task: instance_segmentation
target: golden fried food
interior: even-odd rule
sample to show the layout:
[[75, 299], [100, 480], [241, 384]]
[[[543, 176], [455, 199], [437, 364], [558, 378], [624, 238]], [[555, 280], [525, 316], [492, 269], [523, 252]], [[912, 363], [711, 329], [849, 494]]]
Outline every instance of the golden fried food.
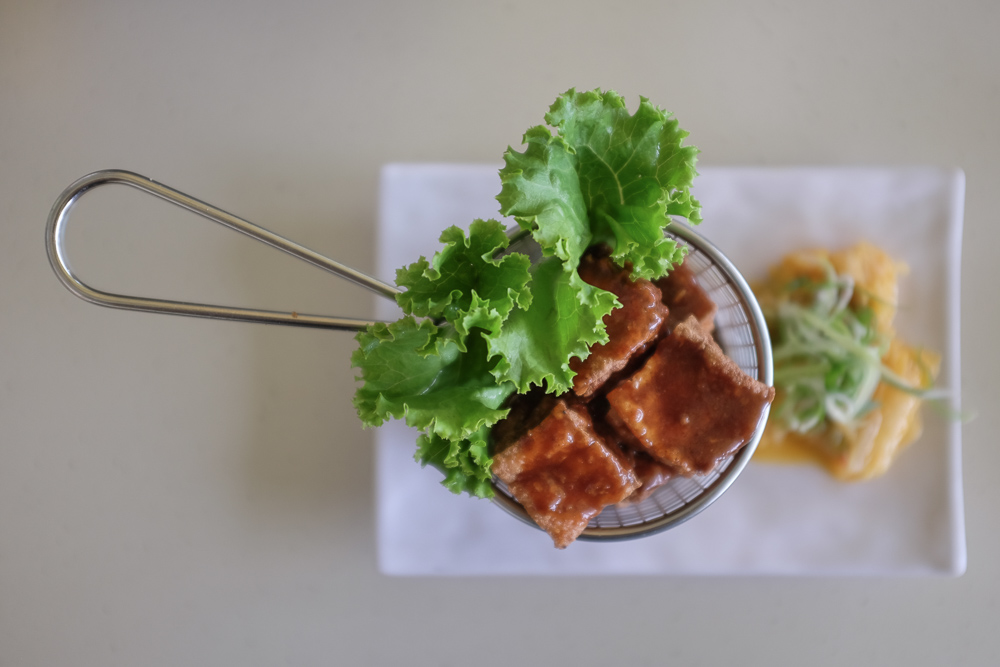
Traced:
[[[863, 242], [842, 251], [810, 250], [791, 253], [771, 269], [767, 282], [754, 288], [769, 323], [775, 354], [776, 405], [755, 455], [756, 460], [794, 462], [813, 461], [822, 465], [835, 477], [849, 482], [882, 476], [901, 451], [921, 433], [921, 392], [931, 387], [941, 362], [938, 354], [909, 346], [896, 335], [893, 322], [896, 313], [898, 278], [907, 268], [876, 246]], [[822, 325], [816, 324], [818, 339], [797, 331], [795, 317], [809, 318], [828, 315], [832, 338], [845, 332], [856, 335], [852, 343], [870, 350], [876, 381], [867, 386], [858, 369], [839, 359], [836, 347], [823, 337]], [[815, 341], [816, 353], [800, 352], [810, 340]], [[843, 396], [849, 391], [860, 392], [849, 401]], [[815, 387], [816, 398], [811, 397], [809, 387]], [[842, 408], [849, 402], [854, 412]], [[787, 338], [799, 336], [793, 344]]]

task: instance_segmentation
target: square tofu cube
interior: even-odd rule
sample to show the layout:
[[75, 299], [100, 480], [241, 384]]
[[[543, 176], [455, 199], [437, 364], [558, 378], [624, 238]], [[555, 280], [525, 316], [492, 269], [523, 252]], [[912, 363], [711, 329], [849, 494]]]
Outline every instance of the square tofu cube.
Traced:
[[684, 475], [709, 472], [721, 461], [734, 453], [751, 438], [767, 405], [774, 399], [774, 389], [748, 376], [725, 355], [709, 334], [703, 331], [692, 315], [664, 338], [642, 368], [631, 377], [620, 382], [607, 396], [609, 404], [608, 422], [621, 432], [622, 439]]
[[630, 271], [614, 265], [609, 257], [587, 254], [582, 259], [578, 270], [581, 278], [591, 285], [615, 294], [622, 305], [604, 317], [604, 321], [609, 338], [607, 343], [594, 345], [586, 359], [573, 358], [569, 366], [575, 373], [573, 391], [578, 397], [589, 397], [598, 391], [613, 374], [624, 369], [630, 360], [644, 351], [654, 342], [667, 318], [668, 310], [662, 301], [660, 290], [652, 282], [642, 279], [633, 281], [630, 277]]
[[633, 492], [639, 484], [631, 468], [609, 448], [595, 431], [590, 417], [584, 408], [568, 405], [564, 400], [554, 400], [550, 411], [538, 424], [528, 430], [510, 446], [494, 454], [493, 472], [506, 483], [511, 493], [537, 524], [549, 534], [558, 548], [564, 548], [579, 536], [592, 518], [608, 505], [618, 503]]
[[697, 319], [703, 330], [709, 333], [713, 331], [717, 305], [699, 284], [687, 258], [683, 263], [673, 268], [668, 275], [655, 281], [655, 285], [661, 290], [663, 301], [669, 309], [668, 326], [675, 327], [692, 315]]

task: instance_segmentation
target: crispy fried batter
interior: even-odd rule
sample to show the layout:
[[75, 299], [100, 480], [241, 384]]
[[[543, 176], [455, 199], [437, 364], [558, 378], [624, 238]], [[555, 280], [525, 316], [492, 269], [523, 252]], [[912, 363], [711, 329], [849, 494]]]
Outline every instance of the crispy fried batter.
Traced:
[[[839, 480], [856, 481], [878, 477], [886, 472], [897, 455], [919, 436], [922, 426], [919, 410], [921, 399], [882, 382], [871, 399], [877, 406], [857, 423], [849, 427], [829, 423], [808, 433], [797, 433], [772, 420], [764, 431], [755, 459], [776, 462], [818, 462]], [[856, 286], [850, 306], [855, 309], [868, 308], [873, 312], [876, 331], [892, 340], [881, 362], [912, 386], [924, 388], [931, 386], [940, 367], [940, 356], [932, 351], [911, 347], [895, 336], [894, 319], [897, 306], [898, 277], [907, 271], [906, 265], [893, 259], [883, 250], [867, 242], [862, 242], [835, 252], [823, 249], [802, 250], [791, 253], [770, 269], [767, 283], [755, 286], [754, 290], [762, 305], [772, 303], [786, 286], [801, 278], [820, 281], [826, 278], [824, 265], [827, 261], [838, 274], [852, 277]]]

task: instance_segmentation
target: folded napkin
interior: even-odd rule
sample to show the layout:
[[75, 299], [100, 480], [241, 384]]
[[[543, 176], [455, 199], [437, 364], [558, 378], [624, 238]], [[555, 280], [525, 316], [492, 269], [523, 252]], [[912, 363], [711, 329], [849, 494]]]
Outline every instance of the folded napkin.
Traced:
[[[691, 521], [656, 536], [616, 543], [579, 542], [557, 551], [546, 534], [511, 517], [488, 501], [455, 496], [440, 485], [441, 474], [413, 462], [416, 434], [398, 421], [376, 431], [377, 540], [380, 570], [391, 575], [771, 574], [792, 575], [962, 574], [966, 561], [960, 463], [960, 426], [927, 411], [924, 434], [883, 478], [858, 484], [837, 483], [816, 467], [751, 464], [721, 498]], [[694, 188], [705, 217], [699, 232], [718, 246], [750, 281], [763, 276], [768, 266], [789, 251], [805, 247], [841, 248], [860, 240], [870, 240], [912, 267], [901, 287], [897, 328], [907, 341], [943, 352], [941, 384], [957, 398], [959, 383], [959, 276], [965, 177], [960, 171], [929, 168], [703, 168]], [[382, 173], [378, 238], [378, 272], [384, 279], [393, 277], [395, 269], [437, 251], [440, 231], [454, 223], [465, 228], [475, 218], [497, 218], [498, 165], [449, 165], [387, 164]], [[380, 300], [380, 317], [396, 318], [392, 305]]]

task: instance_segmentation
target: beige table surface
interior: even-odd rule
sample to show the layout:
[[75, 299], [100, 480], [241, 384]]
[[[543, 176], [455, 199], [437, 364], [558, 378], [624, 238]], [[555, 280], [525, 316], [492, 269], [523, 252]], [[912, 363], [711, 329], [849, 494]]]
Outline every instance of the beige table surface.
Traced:
[[[0, 0], [0, 665], [623, 664], [1000, 665], [1000, 561], [997, 415], [997, 185], [1000, 181], [1000, 12], [996, 3], [547, 2], [18, 2]], [[165, 317], [95, 308], [71, 296], [57, 281], [46, 263], [42, 232], [48, 209], [63, 186], [91, 170], [114, 167], [138, 171], [238, 213], [363, 270], [372, 268], [379, 165], [397, 161], [493, 162], [569, 86], [616, 88], [634, 106], [640, 93], [675, 112], [708, 165], [929, 165], [965, 168], [968, 184], [963, 253], [962, 347], [964, 403], [980, 415], [963, 429], [968, 571], [961, 578], [817, 579], [801, 578], [386, 578], [375, 569], [372, 438], [354, 419], [349, 334]], [[306, 312], [366, 315], [374, 308], [368, 294], [235, 235], [126, 192], [110, 190], [84, 202], [68, 239], [83, 278], [108, 289]]]

